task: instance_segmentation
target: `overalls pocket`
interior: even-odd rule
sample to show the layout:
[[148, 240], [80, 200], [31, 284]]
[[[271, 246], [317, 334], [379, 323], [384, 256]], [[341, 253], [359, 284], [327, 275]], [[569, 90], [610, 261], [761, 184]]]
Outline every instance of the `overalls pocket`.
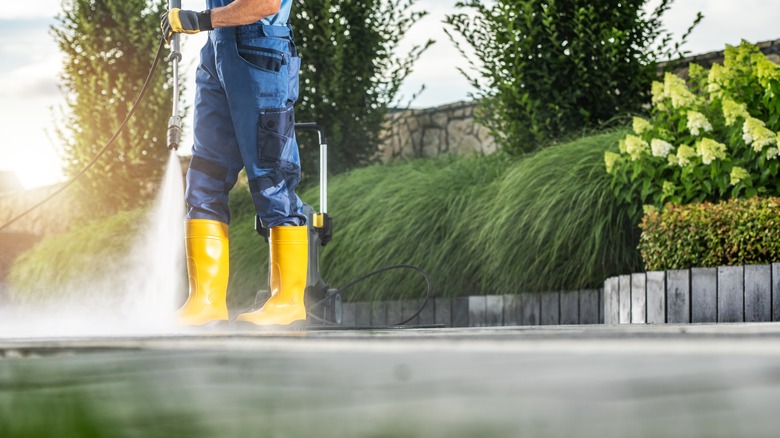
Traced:
[[260, 109], [258, 133], [258, 149], [260, 164], [265, 167], [269, 167], [277, 165], [280, 161], [286, 145], [290, 142], [294, 135], [294, 127], [295, 121], [293, 107], [289, 106], [282, 108], [266, 108]]
[[271, 72], [279, 72], [283, 65], [287, 64], [287, 57], [284, 52], [268, 48], [241, 44], [237, 46], [239, 56], [246, 62], [254, 67]]

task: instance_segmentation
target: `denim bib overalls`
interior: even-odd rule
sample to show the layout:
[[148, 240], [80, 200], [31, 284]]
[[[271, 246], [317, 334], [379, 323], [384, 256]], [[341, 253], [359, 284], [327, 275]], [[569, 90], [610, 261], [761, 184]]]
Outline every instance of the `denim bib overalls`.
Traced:
[[[196, 90], [194, 106], [194, 134], [193, 157], [187, 175], [187, 219], [208, 219], [230, 223], [229, 192], [236, 183], [239, 171], [245, 167], [256, 212], [265, 227], [306, 224], [306, 218], [302, 211], [302, 202], [294, 191], [300, 180], [300, 158], [294, 130], [293, 105], [298, 96], [298, 76], [300, 62], [288, 22], [292, 0], [283, 0], [279, 13], [249, 25], [216, 29], [210, 32], [208, 40], [202, 49], [196, 75]], [[209, 9], [227, 5], [233, 0], [208, 0]]]

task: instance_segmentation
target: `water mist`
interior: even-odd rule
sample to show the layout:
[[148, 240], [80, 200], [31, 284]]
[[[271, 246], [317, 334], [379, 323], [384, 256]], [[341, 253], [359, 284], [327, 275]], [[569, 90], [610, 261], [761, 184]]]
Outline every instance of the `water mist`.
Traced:
[[118, 254], [100, 274], [91, 275], [89, 280], [82, 279], [70, 284], [47, 284], [41, 286], [52, 292], [54, 300], [5, 310], [0, 316], [0, 337], [6, 338], [121, 335], [167, 333], [176, 330], [173, 319], [175, 308], [186, 296], [186, 274], [184, 260], [184, 193], [181, 163], [175, 152], [171, 152], [163, 179], [160, 183], [156, 200], [133, 238], [134, 243], [125, 254]]

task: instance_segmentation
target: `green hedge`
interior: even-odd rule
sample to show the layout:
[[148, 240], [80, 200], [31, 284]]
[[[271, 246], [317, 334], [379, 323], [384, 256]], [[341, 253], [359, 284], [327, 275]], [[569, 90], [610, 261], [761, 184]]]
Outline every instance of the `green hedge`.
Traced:
[[[551, 147], [522, 159], [512, 159], [500, 153], [484, 157], [449, 157], [411, 160], [389, 165], [373, 165], [331, 179], [328, 210], [334, 219], [334, 240], [322, 250], [321, 269], [325, 278], [333, 287], [342, 286], [366, 273], [392, 264], [415, 264], [430, 273], [437, 296], [448, 296], [574, 289], [599, 286], [606, 277], [642, 269], [638, 250], [639, 218], [631, 218], [611, 193], [609, 176], [603, 171], [602, 156], [607, 149], [617, 150], [617, 143], [626, 131], [614, 131]], [[104, 251], [123, 251], [129, 225], [138, 220], [131, 215], [114, 218], [102, 225], [48, 240], [17, 261], [12, 278], [16, 286], [26, 294], [34, 283], [59, 284], [67, 278], [87, 276], [109, 256]], [[231, 207], [234, 214], [230, 229], [231, 257], [229, 305], [236, 310], [252, 303], [257, 290], [267, 288], [267, 244], [253, 231], [254, 209], [246, 187], [238, 187], [231, 195]], [[349, 292], [347, 299], [385, 299], [421, 297], [426, 287], [421, 275], [412, 271], [393, 271], [367, 281]], [[319, 198], [316, 186], [302, 192], [303, 200], [315, 204]]]
[[766, 198], [754, 197], [747, 199], [737, 199], [716, 203], [696, 203], [683, 206], [667, 204], [661, 212], [652, 209], [645, 215], [640, 226], [643, 231], [640, 240], [640, 251], [647, 270], [663, 270], [768, 263], [780, 261], [780, 198]]

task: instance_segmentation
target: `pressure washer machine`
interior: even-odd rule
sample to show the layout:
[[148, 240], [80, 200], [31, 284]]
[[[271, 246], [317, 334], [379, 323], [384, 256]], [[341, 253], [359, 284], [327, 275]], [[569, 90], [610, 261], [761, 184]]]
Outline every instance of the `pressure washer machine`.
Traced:
[[[330, 288], [323, 278], [320, 269], [320, 250], [330, 242], [333, 230], [332, 219], [327, 213], [327, 138], [323, 129], [317, 123], [295, 123], [295, 131], [311, 131], [316, 132], [319, 140], [320, 152], [319, 186], [320, 190], [320, 212], [316, 212], [311, 205], [304, 203], [303, 211], [307, 218], [309, 234], [308, 267], [306, 287], [304, 297], [309, 323], [341, 325], [343, 309], [341, 295], [338, 289]], [[269, 230], [262, 223], [260, 216], [255, 216], [255, 231], [268, 242]], [[255, 306], [260, 307], [269, 297], [268, 290], [260, 290], [256, 297]]]

